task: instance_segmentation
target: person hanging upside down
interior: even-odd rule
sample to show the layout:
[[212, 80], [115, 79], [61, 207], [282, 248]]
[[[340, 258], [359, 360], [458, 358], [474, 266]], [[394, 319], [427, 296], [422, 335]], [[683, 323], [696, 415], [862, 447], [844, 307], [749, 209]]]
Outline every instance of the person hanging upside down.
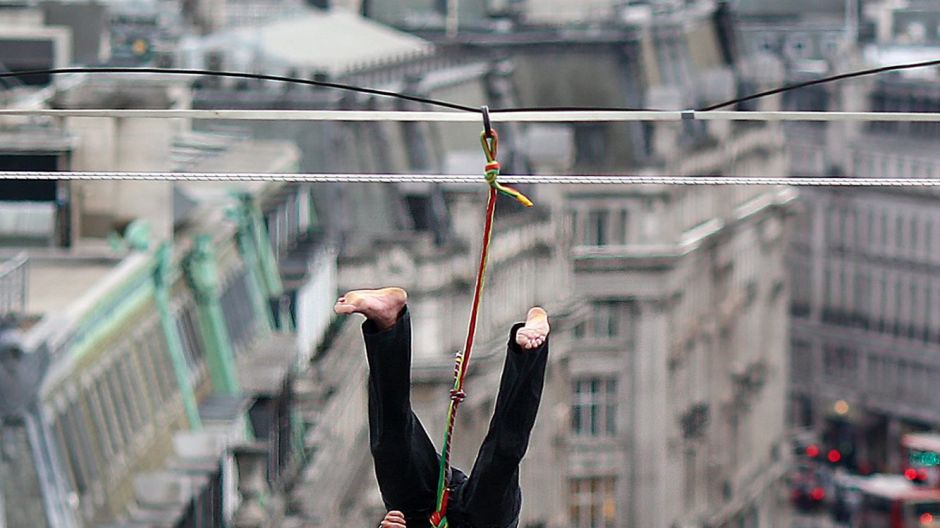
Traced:
[[[436, 505], [439, 465], [438, 453], [410, 405], [411, 327], [404, 289], [392, 288], [352, 291], [339, 298], [334, 309], [339, 314], [359, 313], [367, 317], [362, 327], [369, 369], [368, 392], [370, 444], [377, 480], [388, 514], [379, 526], [395, 528], [426, 528]], [[547, 313], [540, 306], [529, 309], [525, 323], [515, 323], [510, 332], [507, 353], [493, 415], [469, 477], [453, 467], [447, 480], [451, 495], [446, 515], [449, 528], [514, 528], [518, 526], [522, 497], [519, 481], [519, 466], [525, 454], [540, 402], [547, 363], [549, 326]]]

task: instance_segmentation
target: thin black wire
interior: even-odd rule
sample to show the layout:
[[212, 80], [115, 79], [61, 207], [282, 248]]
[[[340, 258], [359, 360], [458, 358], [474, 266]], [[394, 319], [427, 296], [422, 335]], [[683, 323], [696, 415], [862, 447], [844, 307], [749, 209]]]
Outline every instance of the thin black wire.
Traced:
[[775, 89], [764, 91], [701, 108], [695, 111], [709, 111], [759, 98], [805, 87], [851, 78], [899, 70], [940, 65], [940, 58], [935, 60], [886, 66], [835, 75], [818, 79], [780, 87]]
[[625, 107], [605, 107], [583, 106], [553, 106], [551, 107], [516, 107], [510, 108], [490, 109], [490, 113], [510, 113], [533, 112], [598, 112], [602, 111], [623, 112], [651, 112], [664, 111], [660, 109], [645, 108]]
[[[43, 69], [0, 73], [0, 79], [32, 75], [47, 75], [71, 73], [145, 73], [231, 77], [283, 82], [330, 88], [395, 98], [457, 110], [483, 114], [482, 109], [443, 100], [417, 96], [404, 93], [333, 82], [263, 74], [195, 69], [159, 68], [98, 67], [94, 68], [79, 67]], [[806, 87], [852, 78], [900, 70], [940, 65], [940, 59], [926, 61], [892, 65], [840, 74], [794, 84], [790, 84], [696, 109], [697, 112], [706, 112], [748, 101]], [[659, 111], [655, 109], [626, 107], [560, 106], [558, 107], [518, 107], [498, 109], [490, 109], [489, 113], [589, 111]]]
[[68, 68], [42, 69], [4, 73], [0, 73], [0, 78], [33, 75], [44, 75], [74, 73], [144, 73], [212, 76], [242, 78], [284, 82], [344, 90], [382, 96], [391, 97], [463, 111], [481, 113], [480, 109], [446, 101], [416, 96], [403, 93], [332, 82], [282, 76], [250, 73], [193, 69], [157, 68], [98, 67], [94, 68], [80, 67], [70, 67]]
[[[940, 65], [940, 59], [920, 62], [892, 65], [840, 74], [794, 84], [788, 84], [777, 88], [739, 97], [715, 104], [695, 109], [696, 112], [705, 112], [780, 93], [810, 86], [852, 78], [900, 70]], [[501, 109], [490, 109], [491, 113], [503, 113], [537, 111], [547, 112], [602, 111], [662, 111], [657, 109], [624, 107], [562, 106], [564, 107], [525, 107]]]

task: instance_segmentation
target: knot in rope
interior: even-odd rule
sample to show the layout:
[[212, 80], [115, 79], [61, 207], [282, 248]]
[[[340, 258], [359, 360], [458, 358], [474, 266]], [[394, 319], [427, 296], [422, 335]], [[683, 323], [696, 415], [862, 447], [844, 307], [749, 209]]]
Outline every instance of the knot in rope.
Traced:
[[496, 186], [498, 185], [496, 180], [499, 174], [501, 167], [500, 163], [497, 161], [493, 161], [485, 164], [485, 177], [487, 182], [492, 186]]
[[485, 166], [485, 178], [488, 184], [499, 193], [512, 198], [523, 204], [525, 207], [532, 207], [533, 203], [522, 193], [511, 187], [500, 184], [497, 180], [501, 167], [496, 158], [498, 151], [498, 135], [495, 130], [481, 132], [480, 138], [481, 143], [487, 162]]
[[466, 397], [466, 393], [462, 390], [450, 389], [450, 396], [451, 400], [458, 404], [462, 402]]

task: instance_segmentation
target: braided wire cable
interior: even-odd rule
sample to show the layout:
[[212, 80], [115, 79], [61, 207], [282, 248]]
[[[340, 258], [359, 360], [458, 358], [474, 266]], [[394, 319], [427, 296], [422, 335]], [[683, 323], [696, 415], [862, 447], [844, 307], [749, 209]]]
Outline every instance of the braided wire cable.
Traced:
[[[9, 179], [32, 180], [107, 180], [114, 179], [148, 181], [270, 181], [328, 183], [415, 183], [480, 184], [480, 176], [463, 174], [387, 174], [323, 173], [262, 173], [242, 172], [220, 173], [91, 171], [0, 171], [0, 181]], [[836, 177], [751, 177], [729, 176], [648, 176], [626, 175], [500, 175], [500, 181], [504, 183], [525, 184], [620, 185], [704, 185], [719, 186], [728, 185], [878, 187], [940, 187], [940, 178], [858, 178]]]

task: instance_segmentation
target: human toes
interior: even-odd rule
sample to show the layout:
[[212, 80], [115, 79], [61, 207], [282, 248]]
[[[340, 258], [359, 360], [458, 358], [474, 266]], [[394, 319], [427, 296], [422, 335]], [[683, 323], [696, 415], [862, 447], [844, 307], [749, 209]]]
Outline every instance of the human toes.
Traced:
[[339, 314], [346, 314], [353, 313], [356, 309], [356, 307], [348, 302], [345, 296], [338, 299], [334, 306], [334, 311]]
[[535, 332], [530, 329], [522, 328], [517, 331], [516, 337], [516, 341], [518, 345], [525, 349], [530, 350], [539, 346], [543, 341], [541, 337]]
[[393, 511], [388, 512], [386, 516], [380, 525], [380, 527], [385, 528], [406, 528], [405, 519], [402, 513], [398, 511], [393, 510]]

